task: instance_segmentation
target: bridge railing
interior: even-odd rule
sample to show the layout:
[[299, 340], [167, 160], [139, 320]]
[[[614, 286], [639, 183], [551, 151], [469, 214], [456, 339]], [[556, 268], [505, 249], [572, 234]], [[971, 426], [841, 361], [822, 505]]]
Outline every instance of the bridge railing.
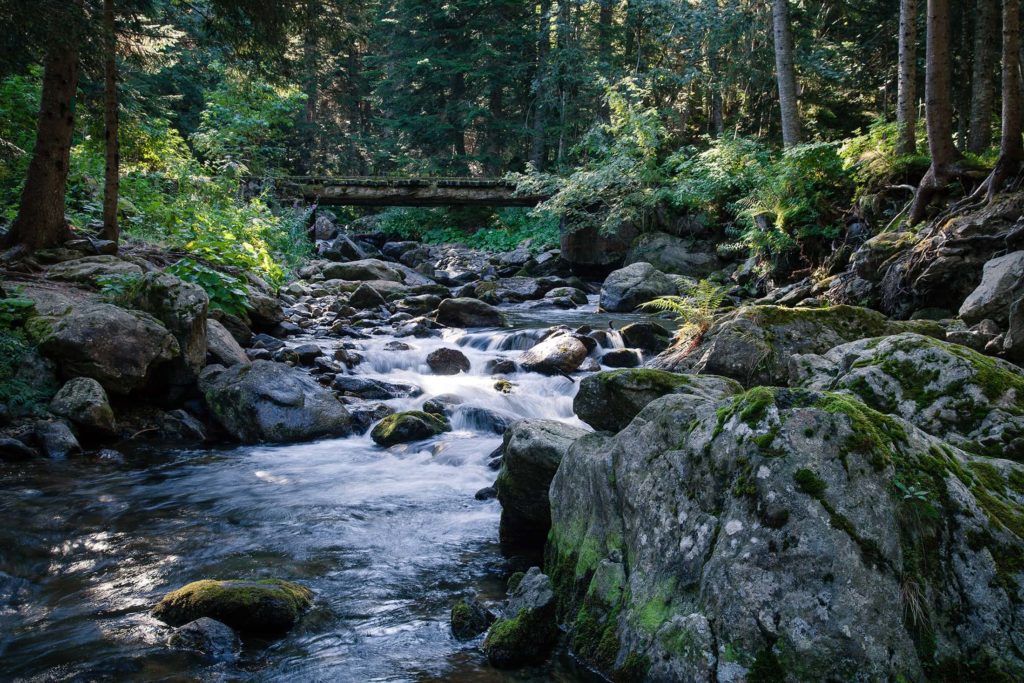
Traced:
[[515, 183], [499, 178], [490, 178], [447, 176], [419, 176], [411, 177], [389, 176], [329, 176], [310, 175], [306, 176], [277, 176], [269, 178], [252, 178], [246, 180], [262, 184], [279, 184], [337, 186], [381, 187], [427, 187], [431, 186], [446, 187], [515, 188]]

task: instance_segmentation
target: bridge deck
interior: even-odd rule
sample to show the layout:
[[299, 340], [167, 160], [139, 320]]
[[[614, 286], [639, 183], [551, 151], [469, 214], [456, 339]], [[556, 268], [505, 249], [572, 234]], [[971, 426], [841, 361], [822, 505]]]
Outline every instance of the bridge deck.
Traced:
[[515, 185], [502, 179], [487, 178], [423, 177], [402, 178], [382, 177], [291, 177], [277, 180], [278, 190], [324, 205], [391, 206], [534, 206], [544, 200], [545, 196], [518, 196], [515, 192]]

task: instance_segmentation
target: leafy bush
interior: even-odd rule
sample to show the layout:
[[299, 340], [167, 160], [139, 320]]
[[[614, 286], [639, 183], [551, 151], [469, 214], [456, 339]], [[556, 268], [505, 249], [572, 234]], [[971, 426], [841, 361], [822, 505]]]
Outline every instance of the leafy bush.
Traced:
[[201, 286], [207, 293], [211, 306], [241, 317], [246, 316], [246, 306], [248, 302], [248, 289], [242, 279], [229, 274], [222, 270], [211, 267], [191, 258], [183, 258], [166, 269], [181, 279]]
[[662, 297], [643, 304], [641, 308], [652, 311], [663, 311], [675, 314], [681, 325], [676, 334], [676, 339], [688, 339], [696, 343], [712, 324], [715, 312], [721, 307], [725, 299], [727, 288], [708, 280], [701, 280], [689, 286], [681, 296]]
[[34, 303], [30, 300], [14, 296], [0, 299], [0, 405], [5, 406], [10, 413], [17, 415], [36, 414], [42, 411], [42, 403], [47, 397], [43, 387], [36, 386], [17, 377], [17, 372], [24, 357], [31, 349], [23, 328], [25, 322], [34, 312]]
[[[839, 154], [844, 163], [844, 167], [856, 185], [856, 197], [874, 193], [884, 186], [895, 183], [916, 182], [929, 166], [930, 158], [926, 153], [918, 152], [908, 155], [897, 154], [896, 149], [900, 129], [897, 123], [878, 119], [866, 130], [844, 141], [839, 148]], [[923, 149], [923, 140], [918, 140], [917, 150]]]
[[127, 306], [139, 291], [142, 281], [142, 277], [134, 274], [121, 274], [119, 275], [107, 275], [96, 277], [96, 283], [99, 289], [101, 298], [109, 303], [121, 306]]

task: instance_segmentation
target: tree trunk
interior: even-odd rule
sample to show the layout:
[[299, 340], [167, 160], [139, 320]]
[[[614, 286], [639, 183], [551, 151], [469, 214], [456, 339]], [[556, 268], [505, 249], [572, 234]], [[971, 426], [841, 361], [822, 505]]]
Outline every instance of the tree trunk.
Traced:
[[[715, 137], [720, 137], [724, 131], [724, 119], [722, 90], [718, 75], [720, 61], [716, 30], [708, 30], [707, 38], [707, 58], [710, 75], [709, 83], [710, 91], [710, 103], [709, 122], [711, 131]], [[718, 5], [718, 0], [705, 0], [706, 9], [710, 13], [713, 26], [717, 26], [720, 16]]]
[[299, 155], [299, 164], [302, 172], [313, 176], [315, 160], [318, 155], [318, 142], [317, 127], [318, 123], [319, 83], [318, 62], [319, 52], [318, 27], [317, 22], [320, 17], [320, 9], [316, 0], [308, 0], [306, 7], [306, 20], [304, 28], [302, 53], [303, 89], [306, 97], [303, 109], [303, 117], [301, 135], [301, 147]]
[[537, 40], [537, 68], [535, 80], [537, 84], [535, 99], [530, 160], [534, 167], [539, 171], [544, 169], [546, 157], [546, 140], [548, 85], [548, 60], [550, 49], [550, 20], [551, 0], [540, 0], [540, 15]]
[[21, 246], [29, 250], [41, 249], [59, 245], [71, 235], [65, 216], [65, 193], [74, 123], [74, 100], [78, 82], [79, 64], [77, 41], [73, 37], [63, 42], [54, 42], [46, 55], [36, 141], [20, 203], [17, 216], [5, 241], [7, 246]]
[[1024, 146], [1022, 140], [1021, 86], [1020, 75], [1020, 15], [1019, 0], [1002, 0], [1002, 118], [1000, 154], [997, 164], [988, 181], [988, 196], [990, 200], [1001, 190], [1007, 180], [1019, 172], [1024, 155]]
[[931, 166], [919, 185], [910, 214], [910, 223], [915, 224], [924, 219], [929, 202], [948, 183], [958, 156], [953, 139], [953, 118], [951, 97], [950, 32], [949, 0], [927, 0], [926, 78], [926, 117], [929, 147], [932, 159]]
[[598, 51], [599, 61], [603, 70], [607, 70], [611, 63], [611, 50], [613, 7], [612, 0], [600, 0], [598, 31]]
[[782, 124], [783, 143], [786, 148], [799, 144], [800, 140], [800, 125], [793, 51], [793, 41], [790, 23], [788, 0], [773, 0], [773, 23], [776, 69]]
[[897, 154], [906, 155], [916, 153], [916, 130], [917, 108], [916, 96], [917, 60], [916, 28], [917, 0], [900, 0], [900, 13], [897, 121], [899, 128], [899, 136], [896, 148]]
[[968, 151], [977, 154], [984, 152], [992, 143], [992, 118], [994, 98], [994, 81], [993, 76], [998, 32], [997, 15], [997, 0], [978, 0], [973, 46], [974, 58], [973, 64], [969, 135], [967, 147]]
[[103, 239], [119, 242], [118, 208], [120, 163], [119, 127], [118, 74], [116, 48], [116, 31], [114, 5], [113, 0], [104, 0], [103, 15], [103, 22], [105, 46], [104, 79], [105, 164], [105, 177], [103, 211]]

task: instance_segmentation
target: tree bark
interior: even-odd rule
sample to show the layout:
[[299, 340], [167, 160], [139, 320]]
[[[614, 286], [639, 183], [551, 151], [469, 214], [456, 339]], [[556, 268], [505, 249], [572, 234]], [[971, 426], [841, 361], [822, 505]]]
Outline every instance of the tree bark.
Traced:
[[599, 9], [598, 36], [598, 50], [599, 62], [605, 70], [611, 63], [611, 50], [613, 7], [612, 0], [600, 0]]
[[968, 151], [977, 154], [984, 152], [992, 142], [992, 118], [994, 98], [994, 81], [993, 76], [998, 32], [997, 15], [998, 0], [978, 0], [973, 46], [974, 59], [972, 71], [972, 91], [970, 113], [969, 135], [967, 147]]
[[116, 49], [116, 30], [114, 4], [114, 0], [104, 0], [103, 17], [104, 40], [105, 44], [104, 79], [105, 164], [105, 178], [103, 208], [103, 238], [118, 243], [120, 235], [118, 220], [119, 179], [120, 171], [119, 118], [118, 89], [118, 73]]
[[64, 41], [51, 44], [45, 59], [42, 91], [35, 146], [27, 174], [17, 216], [5, 241], [6, 246], [21, 246], [30, 251], [59, 245], [71, 235], [65, 216], [65, 194], [74, 124], [74, 102], [79, 72], [78, 42], [73, 36]]
[[916, 28], [917, 0], [900, 0], [899, 56], [897, 110], [897, 121], [899, 129], [899, 136], [896, 147], [897, 154], [904, 155], [916, 153], [916, 130], [917, 108], [916, 96], [917, 60]]
[[773, 26], [776, 68], [782, 127], [783, 143], [786, 148], [799, 144], [800, 140], [800, 121], [793, 51], [793, 40], [790, 22], [788, 0], [773, 0]]
[[[708, 67], [710, 73], [709, 94], [710, 109], [709, 114], [709, 122], [711, 131], [716, 137], [720, 137], [724, 131], [724, 119], [722, 89], [719, 80], [719, 72], [720, 57], [716, 31], [709, 30], [706, 37], [707, 43], [706, 48]], [[717, 27], [720, 17], [718, 0], [705, 0], [705, 7], [711, 17], [712, 25]]]
[[988, 181], [988, 197], [990, 201], [1002, 188], [1008, 179], [1019, 172], [1024, 155], [1024, 144], [1022, 144], [1022, 128], [1020, 63], [1020, 15], [1019, 0], [1003, 0], [1002, 7], [1002, 115], [1000, 155], [995, 168]]
[[953, 117], [951, 97], [950, 30], [949, 0], [928, 0], [927, 8], [926, 71], [926, 118], [929, 147], [932, 159], [931, 166], [919, 185], [910, 213], [911, 225], [920, 222], [925, 216], [928, 205], [933, 197], [946, 186], [953, 172], [953, 166], [959, 156], [953, 141]]
[[546, 157], [546, 140], [548, 85], [548, 76], [547, 72], [550, 47], [550, 22], [551, 0], [541, 0], [537, 40], [537, 68], [535, 80], [536, 86], [530, 160], [538, 172], [544, 169]]

